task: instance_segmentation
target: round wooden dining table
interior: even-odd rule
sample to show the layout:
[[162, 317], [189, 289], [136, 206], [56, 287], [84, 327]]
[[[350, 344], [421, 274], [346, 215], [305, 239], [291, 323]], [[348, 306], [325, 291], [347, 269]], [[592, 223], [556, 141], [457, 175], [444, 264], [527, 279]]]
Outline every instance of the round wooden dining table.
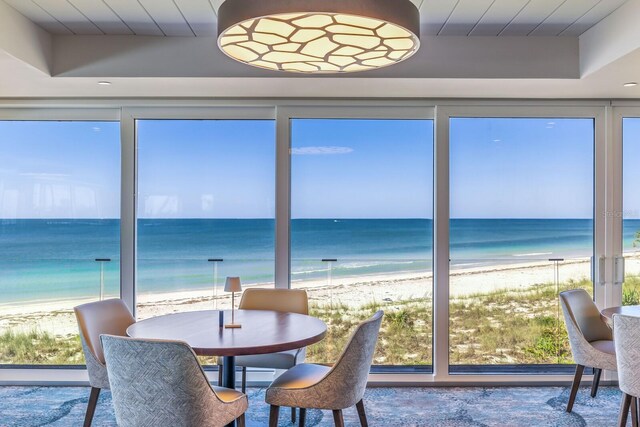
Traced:
[[600, 311], [600, 315], [602, 319], [609, 327], [613, 328], [613, 314], [620, 314], [638, 317], [640, 317], [640, 305], [634, 305], [632, 306], [618, 306], [606, 308]]
[[[223, 360], [223, 386], [235, 390], [235, 356], [246, 355], [264, 354], [296, 349], [310, 345], [323, 339], [327, 330], [326, 324], [318, 318], [300, 314], [258, 310], [235, 310], [235, 324], [241, 324], [241, 328], [225, 328], [219, 326], [219, 310], [205, 310], [164, 315], [139, 321], [128, 328], [126, 333], [131, 337], [138, 338], [176, 340], [183, 341], [190, 345], [196, 354], [202, 356], [221, 356]], [[230, 323], [231, 311], [227, 309], [224, 313], [225, 323]]]

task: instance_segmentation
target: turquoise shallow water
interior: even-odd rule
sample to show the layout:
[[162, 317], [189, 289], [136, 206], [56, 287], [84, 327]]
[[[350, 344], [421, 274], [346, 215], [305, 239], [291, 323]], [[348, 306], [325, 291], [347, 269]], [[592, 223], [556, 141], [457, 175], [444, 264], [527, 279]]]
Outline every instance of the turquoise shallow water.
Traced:
[[[105, 293], [116, 295], [119, 287], [119, 220], [30, 220], [0, 220], [0, 303], [12, 303], [17, 301], [97, 296], [100, 290], [100, 268], [102, 264]], [[239, 275], [246, 284], [272, 282], [274, 269], [274, 221], [270, 219], [141, 219], [138, 223], [138, 293], [208, 288], [212, 286], [216, 270], [217, 284], [221, 285], [226, 275]], [[293, 219], [291, 228], [292, 281], [326, 277], [329, 264], [321, 259], [338, 259], [330, 266], [333, 277], [409, 271], [431, 271], [432, 221], [426, 219]], [[556, 258], [588, 257], [592, 252], [593, 221], [583, 219], [452, 219], [451, 224], [451, 261], [453, 266], [499, 264]], [[640, 229], [640, 220], [624, 222], [625, 247], [631, 247], [635, 231]], [[97, 263], [95, 258], [110, 258], [111, 262]], [[208, 259], [224, 259], [219, 263], [208, 262]]]

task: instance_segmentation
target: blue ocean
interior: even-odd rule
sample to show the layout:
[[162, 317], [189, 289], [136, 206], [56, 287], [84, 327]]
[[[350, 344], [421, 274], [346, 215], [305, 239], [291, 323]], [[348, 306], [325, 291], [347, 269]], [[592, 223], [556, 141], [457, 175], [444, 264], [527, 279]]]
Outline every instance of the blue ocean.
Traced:
[[[0, 304], [28, 301], [98, 296], [102, 282], [106, 296], [117, 295], [119, 288], [119, 220], [67, 220], [23, 219], [0, 221]], [[137, 286], [139, 293], [148, 293], [211, 288], [213, 284], [221, 286], [226, 275], [239, 275], [245, 284], [274, 282], [274, 224], [273, 219], [142, 219], [138, 221]], [[432, 221], [427, 219], [294, 219], [291, 224], [292, 281], [326, 278], [330, 267], [332, 277], [431, 270], [432, 237]], [[450, 257], [453, 268], [474, 265], [500, 264], [557, 258], [590, 257], [593, 246], [593, 221], [585, 219], [452, 219], [450, 225]], [[635, 232], [640, 230], [640, 220], [627, 220], [624, 224], [625, 248], [631, 248]]]

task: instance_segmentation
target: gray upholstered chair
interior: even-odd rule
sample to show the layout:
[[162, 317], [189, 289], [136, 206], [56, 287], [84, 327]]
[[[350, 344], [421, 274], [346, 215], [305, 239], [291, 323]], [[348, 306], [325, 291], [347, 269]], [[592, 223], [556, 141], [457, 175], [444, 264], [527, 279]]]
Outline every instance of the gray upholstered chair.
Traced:
[[107, 334], [125, 336], [127, 328], [136, 321], [123, 301], [119, 299], [111, 299], [82, 305], [74, 307], [74, 310], [79, 328], [81, 342], [86, 363], [91, 389], [89, 400], [85, 416], [84, 427], [90, 427], [101, 389], [109, 389], [108, 377], [102, 347], [99, 338], [101, 334]]
[[237, 419], [239, 427], [245, 427], [244, 413], [248, 406], [247, 396], [235, 390], [211, 386], [192, 349], [184, 341], [148, 340], [101, 335], [117, 424], [121, 427], [169, 426], [176, 427], [214, 427], [223, 426]]
[[594, 398], [597, 392], [602, 369], [616, 371], [616, 355], [611, 330], [600, 317], [600, 312], [589, 294], [584, 289], [575, 289], [559, 293], [559, 297], [563, 312], [573, 357], [576, 364], [576, 370], [567, 406], [566, 411], [571, 412], [585, 367], [594, 367], [594, 376], [590, 395]]
[[614, 340], [617, 357], [617, 361], [619, 388], [623, 392], [618, 426], [626, 427], [629, 410], [632, 406], [632, 426], [638, 426], [638, 411], [637, 400], [640, 396], [640, 318], [618, 314], [613, 316], [614, 328]]
[[[244, 291], [238, 309], [249, 310], [269, 310], [308, 315], [308, 297], [306, 291], [302, 290], [282, 289], [271, 289], [249, 288]], [[306, 347], [277, 353], [255, 355], [239, 356], [235, 358], [236, 366], [242, 366], [242, 392], [246, 394], [246, 383], [247, 367], [274, 369], [289, 369], [304, 361], [306, 353]], [[218, 358], [219, 372], [218, 385], [222, 386], [222, 371], [220, 367], [223, 358]], [[291, 414], [292, 423], [296, 421], [296, 410], [292, 407]]]
[[300, 426], [304, 427], [306, 410], [310, 408], [332, 410], [335, 424], [339, 427], [344, 427], [342, 410], [355, 405], [358, 411], [360, 422], [363, 427], [368, 426], [363, 402], [363, 398], [383, 316], [383, 311], [378, 311], [369, 319], [361, 323], [355, 330], [337, 362], [333, 367], [311, 364], [300, 364], [289, 370], [275, 380], [266, 391], [266, 401], [270, 405], [270, 427], [277, 427], [280, 406], [300, 407]]

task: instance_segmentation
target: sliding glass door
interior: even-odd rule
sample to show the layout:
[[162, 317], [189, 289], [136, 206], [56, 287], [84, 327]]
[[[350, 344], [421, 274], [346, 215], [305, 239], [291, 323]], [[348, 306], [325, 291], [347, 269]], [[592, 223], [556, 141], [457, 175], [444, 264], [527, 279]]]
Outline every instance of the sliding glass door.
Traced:
[[530, 372], [532, 364], [539, 373], [547, 369], [541, 365], [573, 363], [558, 302], [558, 292], [579, 287], [594, 295], [590, 275], [590, 258], [594, 252], [594, 118], [450, 118], [450, 317], [449, 350], [450, 372]]
[[323, 341], [307, 350], [307, 359], [314, 362], [334, 363], [350, 333], [357, 323], [379, 309], [385, 310], [385, 318], [374, 363], [378, 365], [419, 365], [428, 368], [432, 360], [433, 127], [433, 120], [293, 119], [291, 123], [291, 288], [307, 290], [311, 303], [311, 314], [322, 318], [329, 325], [329, 334]]

